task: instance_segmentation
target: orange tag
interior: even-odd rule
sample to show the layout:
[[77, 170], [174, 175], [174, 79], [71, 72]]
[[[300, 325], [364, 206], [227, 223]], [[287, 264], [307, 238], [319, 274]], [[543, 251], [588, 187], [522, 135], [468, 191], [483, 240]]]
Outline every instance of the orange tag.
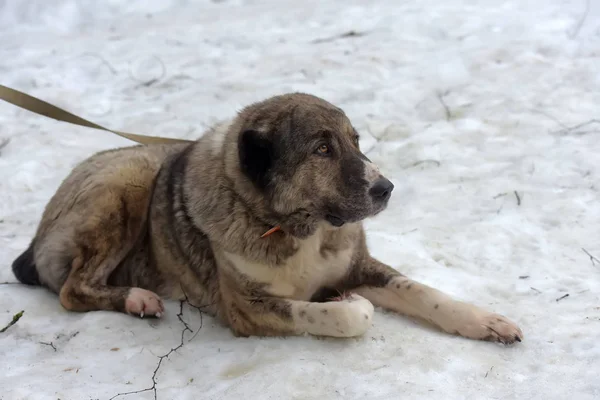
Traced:
[[281, 229], [280, 226], [276, 226], [266, 231], [263, 235], [262, 233], [261, 238], [264, 238], [280, 230]]

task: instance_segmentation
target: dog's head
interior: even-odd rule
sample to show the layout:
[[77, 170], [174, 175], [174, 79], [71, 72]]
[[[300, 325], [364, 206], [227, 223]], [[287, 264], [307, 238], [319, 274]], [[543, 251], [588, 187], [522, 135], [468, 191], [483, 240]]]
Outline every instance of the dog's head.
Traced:
[[273, 212], [283, 217], [289, 216], [290, 220], [302, 215], [314, 221], [327, 221], [336, 228], [348, 222], [356, 222], [377, 214], [386, 208], [394, 186], [360, 150], [358, 134], [342, 110], [317, 97], [305, 94], [290, 94], [271, 98], [263, 102], [254, 104], [242, 111], [237, 121], [241, 121], [238, 140], [238, 154], [242, 172], [264, 196]]

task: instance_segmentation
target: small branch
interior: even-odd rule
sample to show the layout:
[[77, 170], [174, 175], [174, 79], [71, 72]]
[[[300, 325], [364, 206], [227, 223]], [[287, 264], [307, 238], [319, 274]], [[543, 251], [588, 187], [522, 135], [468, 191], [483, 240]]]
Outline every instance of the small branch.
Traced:
[[190, 306], [194, 308], [199, 312], [200, 318], [200, 325], [196, 332], [194, 334], [188, 341], [188, 342], [194, 339], [202, 328], [203, 326], [203, 309], [207, 307], [211, 306], [215, 304], [214, 302], [209, 304], [198, 306], [191, 303], [187, 294], [183, 288], [183, 286], [181, 286], [182, 293], [184, 294], [185, 298], [185, 302]]
[[484, 377], [485, 378], [487, 378], [489, 373], [491, 372], [494, 367], [493, 365], [486, 373]]
[[107, 67], [113, 76], [118, 74], [116, 69], [104, 58], [99, 54], [90, 52], [85, 52], [87, 53], [83, 53], [78, 57], [91, 57], [99, 59], [101, 63]]
[[181, 338], [180, 342], [176, 347], [172, 348], [166, 353], [164, 355], [158, 356], [158, 362], [154, 370], [151, 378], [152, 382], [151, 386], [147, 388], [135, 391], [126, 392], [117, 394], [109, 399], [112, 400], [118, 397], [123, 396], [134, 394], [138, 394], [150, 391], [152, 391], [154, 396], [155, 400], [157, 399], [157, 387], [156, 389], [157, 382], [156, 377], [164, 359], [169, 357], [173, 353], [183, 347], [184, 343], [184, 336], [186, 331], [192, 332], [188, 325], [183, 321], [182, 317], [182, 310], [184, 301], [180, 301], [180, 312], [178, 315], [179, 320], [184, 324], [184, 328], [181, 332]]
[[146, 81], [141, 80], [135, 77], [132, 72], [130, 68], [128, 72], [130, 78], [135, 81], [139, 83], [139, 86], [143, 86], [148, 87], [161, 80], [166, 74], [166, 68], [164, 63], [161, 58], [157, 56], [153, 56], [154, 60], [155, 59], [159, 62], [161, 69], [161, 71], [158, 77], [150, 79]]
[[518, 277], [520, 279], [528, 279], [529, 277], [529, 275], [523, 275]]
[[444, 96], [446, 96], [449, 92], [447, 91], [443, 93], [438, 91], [436, 95], [439, 101], [443, 107], [445, 112], [446, 121], [450, 121], [451, 117], [452, 117], [450, 109], [444, 100]]
[[597, 261], [600, 265], [600, 260], [591, 254], [584, 248], [582, 248], [582, 251], [586, 253], [589, 257], [594, 267], [596, 264]]
[[310, 42], [314, 44], [329, 42], [339, 39], [340, 39], [365, 36], [368, 32], [359, 32], [352, 30], [332, 37], [316, 39], [312, 41]]
[[533, 287], [530, 287], [530, 289], [531, 289], [539, 294], [539, 293], [543, 293], [541, 291]]
[[574, 39], [579, 33], [588, 15], [591, 1], [590, 0], [586, 0], [585, 8], [583, 13], [579, 20], [577, 22], [572, 32], [569, 36], [570, 39]]
[[[158, 362], [154, 370], [151, 378], [152, 384], [150, 387], [141, 390], [119, 393], [109, 399], [112, 400], [118, 397], [147, 392], [152, 391], [154, 396], [154, 399], [157, 400], [157, 387], [156, 389], [157, 382], [156, 377], [164, 359], [169, 357], [172, 353], [176, 352], [184, 346], [184, 338], [186, 332], [195, 333], [187, 342], [191, 341], [200, 331], [203, 325], [202, 313], [201, 309], [215, 304], [215, 303], [199, 306], [194, 305], [190, 303], [186, 293], [184, 292], [182, 287], [182, 292], [184, 293], [185, 299], [180, 301], [180, 308], [177, 316], [183, 327], [179, 344], [163, 355], [158, 356]], [[183, 306], [185, 302], [190, 306], [197, 309], [200, 313], [200, 326], [196, 332], [194, 332], [183, 318]]]
[[[567, 127], [558, 131], [555, 131], [554, 133], [566, 135], [572, 133], [577, 130], [581, 128], [583, 128], [593, 124], [600, 124], [600, 119], [591, 119], [591, 120], [569, 127]], [[589, 132], [579, 132], [577, 133], [581, 135], [587, 133], [591, 133]]]
[[521, 199], [517, 191], [515, 189], [514, 193], [516, 197], [517, 201], [517, 205], [520, 206], [521, 204]]
[[55, 353], [57, 350], [53, 343], [51, 342], [39, 342], [40, 344], [52, 347], [52, 349], [53, 349]]
[[569, 294], [568, 293], [556, 299], [556, 302], [558, 302], [565, 298], [569, 297]]
[[7, 330], [12, 326], [18, 322], [23, 315], [24, 313], [24, 309], [13, 316], [12, 320], [2, 329], [1, 328], [0, 333], [4, 333]]

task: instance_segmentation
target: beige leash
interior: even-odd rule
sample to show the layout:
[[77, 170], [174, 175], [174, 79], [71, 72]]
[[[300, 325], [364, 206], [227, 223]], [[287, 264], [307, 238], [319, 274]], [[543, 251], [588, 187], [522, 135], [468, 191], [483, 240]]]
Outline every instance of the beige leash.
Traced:
[[85, 127], [97, 129], [106, 131], [141, 144], [179, 143], [187, 143], [192, 142], [189, 140], [141, 135], [111, 130], [89, 121], [75, 115], [67, 111], [17, 90], [0, 85], [0, 99], [29, 111], [57, 120]]

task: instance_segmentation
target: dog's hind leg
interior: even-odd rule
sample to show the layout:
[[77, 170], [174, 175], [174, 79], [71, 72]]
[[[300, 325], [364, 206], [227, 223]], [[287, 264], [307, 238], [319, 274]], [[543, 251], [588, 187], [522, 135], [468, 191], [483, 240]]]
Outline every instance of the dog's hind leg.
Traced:
[[[66, 214], [63, 224], [78, 223], [72, 230], [63, 230], [62, 241], [68, 240], [71, 244], [70, 271], [60, 290], [60, 302], [66, 309], [76, 311], [113, 310], [142, 316], [146, 315], [160, 317], [164, 310], [160, 297], [151, 291], [140, 288], [123, 286], [119, 287], [108, 285], [109, 277], [138, 242], [145, 231], [149, 191], [146, 185], [136, 186], [121, 184], [104, 185], [96, 190], [91, 190], [80, 198], [77, 205], [69, 211], [74, 217], [72, 221]], [[65, 238], [65, 232], [70, 232]]]

